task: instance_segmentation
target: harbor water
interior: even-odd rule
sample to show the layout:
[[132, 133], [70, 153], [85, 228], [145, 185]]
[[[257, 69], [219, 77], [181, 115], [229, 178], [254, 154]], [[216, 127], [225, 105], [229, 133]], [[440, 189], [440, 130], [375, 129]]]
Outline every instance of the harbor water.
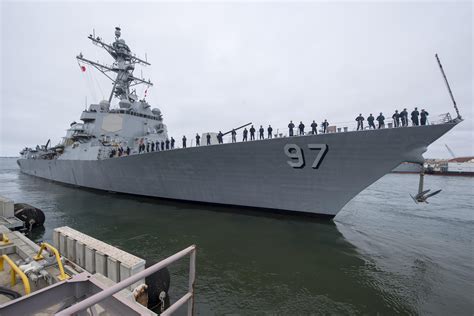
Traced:
[[[45, 228], [30, 235], [33, 240], [51, 240], [53, 228], [66, 225], [149, 260], [160, 260], [194, 243], [198, 248], [197, 258], [196, 313], [202, 315], [238, 314], [243, 315], [270, 314], [304, 315], [311, 314], [409, 314], [472, 315], [474, 311], [474, 257], [473, 250], [474, 216], [474, 178], [464, 177], [425, 176], [425, 187], [433, 189], [444, 189], [439, 195], [432, 197], [429, 204], [415, 204], [410, 197], [418, 188], [418, 175], [388, 174], [356, 197], [332, 220], [327, 220], [268, 213], [234, 207], [216, 206], [168, 201], [76, 188], [21, 174], [14, 158], [0, 158], [0, 195], [41, 208], [46, 214]], [[188, 261], [183, 261], [170, 267], [172, 300], [186, 292]]]

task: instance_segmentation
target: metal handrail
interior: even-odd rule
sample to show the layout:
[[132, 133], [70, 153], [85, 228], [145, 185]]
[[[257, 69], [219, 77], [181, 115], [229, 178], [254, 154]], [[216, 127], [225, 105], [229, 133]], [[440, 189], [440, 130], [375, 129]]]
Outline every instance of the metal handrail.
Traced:
[[98, 293], [63, 310], [56, 314], [58, 316], [72, 315], [86, 309], [95, 304], [96, 304], [129, 286], [166, 267], [172, 263], [180, 259], [190, 253], [189, 287], [188, 292], [181, 298], [160, 315], [169, 315], [185, 303], [188, 302], [188, 310], [187, 315], [190, 316], [194, 314], [194, 293], [195, 273], [196, 245], [192, 245], [187, 248], [175, 254], [128, 278]]
[[60, 255], [57, 249], [48, 243], [44, 242], [43, 241], [37, 255], [32, 259], [37, 260], [41, 260], [45, 258], [41, 255], [41, 254], [44, 249], [48, 249], [54, 253], [60, 271], [60, 275], [58, 276], [59, 280], [63, 281], [69, 279], [70, 277], [65, 273], [63, 265], [61, 259]]
[[26, 295], [30, 294], [31, 290], [28, 278], [25, 274], [8, 256], [4, 254], [0, 258], [0, 271], [4, 271], [4, 261], [5, 261], [10, 265], [11, 269], [11, 284], [13, 287], [16, 283], [16, 274], [20, 275], [21, 278], [24, 286], [25, 292]]

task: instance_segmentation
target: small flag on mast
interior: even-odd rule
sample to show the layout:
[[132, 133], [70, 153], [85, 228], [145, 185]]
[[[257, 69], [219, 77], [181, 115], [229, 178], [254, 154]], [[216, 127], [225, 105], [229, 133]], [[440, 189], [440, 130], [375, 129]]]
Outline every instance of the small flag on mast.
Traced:
[[86, 67], [83, 65], [80, 66], [83, 73], [84, 72], [86, 71]]

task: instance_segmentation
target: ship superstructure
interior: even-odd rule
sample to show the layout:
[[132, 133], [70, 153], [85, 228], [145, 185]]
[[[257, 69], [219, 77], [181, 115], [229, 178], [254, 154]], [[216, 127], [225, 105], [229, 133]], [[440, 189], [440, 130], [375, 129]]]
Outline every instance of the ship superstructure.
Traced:
[[[151, 86], [151, 81], [132, 75], [136, 65], [150, 65], [147, 61], [136, 57], [121, 37], [121, 30], [116, 27], [114, 44], [107, 44], [100, 38], [90, 35], [89, 39], [95, 44], [104, 49], [115, 59], [111, 67], [89, 60], [80, 53], [77, 57], [78, 61], [94, 67], [112, 80], [113, 86], [109, 99], [89, 106], [81, 115], [82, 123], [72, 122], [61, 144], [53, 147], [46, 145], [23, 149], [18, 163], [22, 172], [47, 179], [89, 188], [139, 195], [171, 199], [255, 207], [266, 209], [313, 213], [334, 216], [358, 193], [403, 162], [423, 163], [423, 154], [431, 143], [446, 133], [462, 120], [459, 115], [453, 119], [447, 114], [441, 123], [431, 125], [356, 131], [335, 131], [330, 133], [289, 137], [275, 137], [271, 139], [186, 148], [172, 149], [160, 109], [153, 108], [143, 99], [139, 99], [133, 87], [139, 84]], [[114, 96], [118, 101], [118, 107], [112, 108], [111, 103]]]
[[[107, 44], [99, 37], [89, 35], [89, 39], [96, 45], [106, 50], [114, 59], [113, 64], [109, 66], [92, 61], [84, 57], [82, 53], [77, 56], [81, 69], [85, 71], [84, 63], [93, 66], [113, 82], [113, 87], [108, 100], [104, 100], [97, 104], [91, 104], [81, 115], [80, 119], [83, 123], [72, 122], [62, 142], [51, 149], [46, 146], [37, 146], [36, 149], [25, 148], [21, 153], [24, 158], [50, 158], [72, 160], [94, 160], [108, 158], [117, 155], [122, 149], [125, 153], [128, 147], [131, 152], [135, 152], [140, 144], [160, 143], [168, 138], [166, 126], [163, 122], [163, 116], [158, 108], [152, 108], [145, 99], [139, 99], [133, 87], [142, 84], [149, 87], [153, 85], [151, 81], [133, 76], [136, 65], [151, 65], [147, 62], [135, 56], [121, 37], [121, 30], [118, 26], [115, 30], [115, 41], [111, 44]], [[114, 97], [118, 99], [118, 108], [111, 108], [111, 102]]]

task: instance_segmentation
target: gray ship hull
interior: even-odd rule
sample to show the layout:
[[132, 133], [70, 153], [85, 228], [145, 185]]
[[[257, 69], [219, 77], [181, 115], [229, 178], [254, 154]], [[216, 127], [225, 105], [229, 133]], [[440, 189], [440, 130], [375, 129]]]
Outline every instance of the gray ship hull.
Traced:
[[[148, 153], [101, 160], [31, 159], [19, 159], [18, 163], [23, 173], [68, 184], [89, 188], [161, 198], [254, 207], [278, 210], [304, 212], [334, 216], [356, 195], [403, 162], [423, 162], [422, 155], [430, 144], [454, 127], [456, 122], [437, 125], [315, 135], [196, 147]], [[297, 145], [301, 150], [301, 158], [290, 158], [284, 151], [286, 144]]]

